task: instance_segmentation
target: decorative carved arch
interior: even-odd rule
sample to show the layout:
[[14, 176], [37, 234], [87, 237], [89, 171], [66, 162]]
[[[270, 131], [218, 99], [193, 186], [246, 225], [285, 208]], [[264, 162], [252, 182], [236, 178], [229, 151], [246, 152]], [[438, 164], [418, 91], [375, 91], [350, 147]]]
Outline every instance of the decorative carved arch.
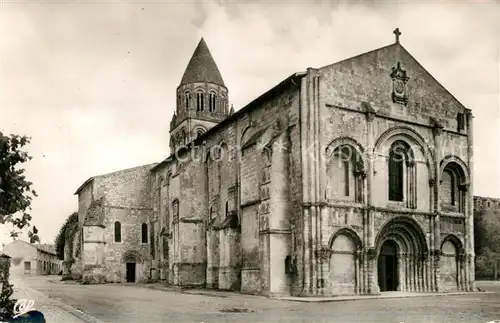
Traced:
[[205, 133], [207, 130], [206, 128], [200, 125], [198, 125], [194, 127], [192, 131], [193, 135], [198, 135], [196, 134], [200, 133], [200, 135]]
[[454, 245], [457, 250], [458, 255], [459, 254], [464, 252], [464, 249], [462, 241], [455, 235], [453, 234], [447, 234], [442, 240], [440, 244], [440, 250], [442, 251], [443, 246], [445, 242], [449, 241]]
[[128, 250], [122, 254], [122, 263], [132, 262], [139, 263], [143, 263], [144, 260], [142, 256], [138, 251], [134, 250]]
[[362, 169], [365, 170], [366, 161], [366, 157], [365, 155], [363, 146], [356, 140], [355, 139], [350, 137], [344, 136], [345, 137], [340, 137], [335, 139], [326, 147], [325, 152], [326, 156], [331, 157], [337, 148], [343, 146], [349, 146], [353, 147], [356, 151], [356, 152], [360, 159]]
[[421, 135], [413, 129], [407, 126], [395, 126], [385, 131], [377, 140], [375, 144], [373, 152], [375, 153], [379, 152], [380, 148], [385, 144], [387, 140], [397, 135], [402, 135], [408, 137], [412, 140], [416, 142], [420, 147], [419, 147], [424, 156], [427, 165], [429, 169], [429, 177], [433, 178], [435, 173], [435, 169], [434, 162], [435, 158], [433, 150], [429, 146]]
[[407, 216], [396, 216], [385, 222], [376, 236], [375, 243], [377, 250], [380, 250], [384, 242], [389, 239], [393, 240], [400, 246], [407, 246], [406, 252], [424, 254], [428, 252], [429, 250], [423, 229], [414, 219]]
[[339, 229], [333, 233], [329, 240], [328, 246], [330, 249], [332, 248], [336, 238], [341, 235], [344, 235], [348, 237], [352, 240], [355, 245], [357, 250], [360, 250], [362, 247], [362, 241], [359, 236], [354, 230], [349, 227], [344, 227]]
[[442, 175], [447, 165], [451, 164], [455, 164], [454, 168], [458, 170], [462, 179], [462, 183], [460, 184], [468, 184], [470, 181], [470, 177], [468, 168], [466, 164], [460, 157], [453, 155], [448, 155], [442, 159], [440, 163], [440, 174]]

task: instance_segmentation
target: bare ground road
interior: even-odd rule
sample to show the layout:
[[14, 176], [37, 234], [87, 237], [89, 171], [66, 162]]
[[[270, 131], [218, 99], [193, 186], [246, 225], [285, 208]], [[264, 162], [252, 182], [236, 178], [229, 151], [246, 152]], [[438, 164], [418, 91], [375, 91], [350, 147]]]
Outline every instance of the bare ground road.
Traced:
[[[407, 323], [422, 322], [473, 322], [484, 323], [500, 318], [500, 282], [478, 282], [478, 286], [484, 290], [495, 293], [475, 293], [464, 295], [361, 300], [340, 302], [308, 303], [268, 299], [263, 297], [241, 295], [232, 293], [192, 294], [152, 289], [141, 285], [81, 285], [74, 283], [61, 283], [59, 277], [31, 277], [23, 279], [24, 284], [46, 295], [55, 302], [66, 304], [91, 318], [106, 322], [195, 322], [212, 323], [229, 322], [233, 323], [244, 322], [284, 322], [288, 323], [299, 322], [403, 322]], [[93, 321], [83, 317], [82, 321]], [[81, 322], [76, 319], [72, 321], [65, 322]]]

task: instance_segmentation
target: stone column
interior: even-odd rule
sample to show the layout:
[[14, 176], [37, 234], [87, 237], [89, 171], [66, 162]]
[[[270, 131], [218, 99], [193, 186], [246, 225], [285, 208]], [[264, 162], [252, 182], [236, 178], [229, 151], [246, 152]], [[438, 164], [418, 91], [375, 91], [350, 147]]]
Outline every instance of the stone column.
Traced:
[[317, 295], [317, 257], [317, 207], [312, 207], [310, 216], [311, 220], [311, 242], [312, 240], [311, 247], [311, 291], [312, 295]]
[[402, 265], [403, 267], [401, 279], [403, 286], [402, 291], [408, 291], [408, 273], [407, 275], [408, 269], [407, 271], [408, 263], [408, 258], [406, 253], [403, 253], [402, 256], [403, 261]]
[[[434, 251], [434, 247], [435, 243], [434, 242], [435, 238], [434, 234], [435, 222], [434, 215], [431, 215], [429, 218], [430, 223], [429, 224], [430, 229], [429, 242], [428, 257], [427, 261], [428, 265], [428, 278], [429, 292], [434, 291], [435, 287], [435, 274]], [[431, 199], [430, 210], [434, 210], [435, 206], [435, 200], [434, 193], [435, 189], [434, 187], [436, 184], [435, 178], [431, 178], [429, 181], [429, 186]]]
[[303, 296], [318, 294], [317, 281], [320, 270], [320, 263], [316, 260], [320, 249], [321, 229], [319, 218], [321, 217], [321, 208], [324, 203], [324, 166], [322, 162], [322, 158], [321, 131], [321, 113], [322, 99], [320, 93], [320, 74], [318, 69], [308, 68], [307, 73], [301, 81], [301, 127], [302, 149], [302, 164], [304, 228], [304, 256], [303, 260], [304, 282]]
[[[213, 256], [212, 243], [213, 243], [211, 238], [212, 232], [212, 227], [207, 225], [206, 230], [206, 240], [207, 260], [206, 281], [206, 288], [210, 289], [215, 288], [214, 283], [213, 285], [214, 280], [213, 275], [213, 261], [212, 254]], [[211, 219], [211, 215], [209, 215], [209, 220], [207, 221], [208, 223]]]
[[421, 267], [421, 261], [420, 256], [418, 253], [416, 256], [416, 290], [417, 292], [421, 292], [422, 290], [422, 286]]
[[439, 191], [441, 182], [440, 165], [442, 150], [441, 144], [443, 127], [436, 119], [432, 119], [433, 127], [433, 134], [435, 146], [434, 151], [435, 158], [434, 163], [435, 174], [434, 175], [435, 180], [434, 183], [434, 216], [433, 227], [434, 231], [433, 238], [434, 242], [432, 248], [435, 260], [434, 265], [433, 282], [434, 280], [434, 291], [438, 291], [438, 283], [440, 279], [439, 270], [439, 256], [441, 251], [440, 248], [441, 235], [440, 230], [440, 211], [441, 207], [440, 202], [440, 193]]
[[467, 203], [466, 222], [466, 241], [468, 241], [466, 247], [467, 261], [467, 265], [466, 267], [469, 271], [467, 279], [468, 290], [475, 290], [475, 267], [474, 263], [475, 259], [474, 242], [473, 236], [474, 232], [473, 211], [473, 158], [474, 153], [473, 150], [473, 116], [471, 110], [467, 110], [467, 132], [468, 154], [469, 182]]
[[398, 274], [399, 280], [398, 291], [403, 291], [404, 289], [404, 278], [403, 274], [404, 270], [403, 253], [400, 252], [396, 255], [398, 255], [397, 259], [398, 269]]
[[360, 272], [360, 252], [358, 251], [356, 251], [354, 255], [355, 259], [355, 282], [356, 280], [355, 288], [355, 292], [356, 294], [360, 294], [361, 290], [360, 277], [361, 277]]
[[367, 124], [367, 144], [366, 169], [367, 175], [366, 188], [366, 209], [365, 218], [366, 233], [365, 250], [370, 250], [370, 255], [367, 259], [367, 281], [368, 293], [373, 294], [379, 293], [379, 286], [374, 274], [376, 263], [375, 237], [374, 234], [374, 216], [372, 192], [373, 186], [373, 172], [374, 152], [373, 125], [376, 113], [369, 103], [363, 101], [362, 106], [366, 114]]
[[460, 290], [463, 291], [467, 291], [467, 287], [466, 282], [467, 282], [465, 272], [466, 260], [466, 256], [464, 252], [464, 250], [463, 249], [459, 256], [460, 271], [459, 274], [461, 278], [460, 281]]
[[314, 139], [314, 116], [312, 94], [312, 86], [311, 81], [312, 75], [312, 68], [308, 68], [305, 77], [301, 78], [300, 98], [301, 128], [300, 126], [301, 136], [302, 175], [302, 194], [303, 198], [302, 202], [303, 222], [302, 226], [303, 234], [303, 245], [302, 268], [303, 282], [302, 296], [310, 296], [312, 291], [312, 278], [314, 269], [312, 263], [314, 255], [312, 251], [314, 242], [312, 240], [311, 206], [315, 196], [315, 186], [314, 165], [311, 160], [310, 147]]
[[423, 290], [424, 292], [428, 292], [429, 291], [428, 282], [428, 268], [427, 255], [425, 254], [423, 254]]
[[303, 242], [304, 246], [303, 251], [304, 252], [303, 259], [303, 277], [304, 275], [303, 295], [301, 296], [309, 296], [311, 292], [311, 288], [312, 284], [311, 279], [311, 263], [312, 261], [310, 251], [310, 239], [311, 241], [310, 234], [310, 209], [304, 206], [303, 215]]

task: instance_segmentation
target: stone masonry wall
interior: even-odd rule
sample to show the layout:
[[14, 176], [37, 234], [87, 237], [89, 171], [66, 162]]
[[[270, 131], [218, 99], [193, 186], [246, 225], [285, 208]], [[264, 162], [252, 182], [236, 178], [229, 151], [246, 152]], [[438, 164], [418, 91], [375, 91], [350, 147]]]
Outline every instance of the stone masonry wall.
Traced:
[[[141, 244], [141, 225], [148, 222], [151, 211], [150, 188], [150, 170], [153, 165], [147, 165], [100, 176], [94, 178], [92, 200], [104, 199], [104, 217], [103, 228], [96, 226], [85, 227], [85, 236], [83, 250], [84, 260], [84, 280], [91, 282], [124, 282], [126, 271], [124, 255], [132, 254], [137, 266], [136, 281], [147, 281], [150, 275], [149, 270], [149, 244]], [[115, 242], [115, 231], [114, 226], [117, 221], [121, 223], [121, 242]], [[88, 195], [81, 195], [80, 200], [88, 199]], [[81, 200], [81, 204], [86, 203]]]
[[[363, 153], [366, 159], [369, 149], [375, 149], [376, 153], [373, 168], [372, 190], [367, 195], [372, 197], [369, 202], [379, 210], [371, 216], [375, 223], [371, 243], [366, 237], [368, 228], [363, 228], [364, 211], [352, 213], [353, 207], [362, 211], [368, 201], [357, 203], [333, 198], [329, 203], [330, 207], [343, 206], [332, 213], [345, 222], [323, 228], [323, 244], [336, 231], [343, 228], [353, 229], [363, 243], [363, 248], [368, 247], [364, 244], [373, 243], [382, 225], [387, 221], [397, 215], [405, 215], [416, 219], [423, 231], [428, 250], [440, 248], [442, 239], [451, 234], [456, 237], [459, 244], [464, 244], [465, 214], [448, 217], [444, 214], [436, 220], [440, 229], [439, 240], [434, 242], [435, 231], [431, 230], [437, 197], [432, 182], [441, 161], [445, 156], [454, 155], [467, 164], [468, 153], [467, 129], [458, 129], [457, 118], [458, 114], [466, 114], [466, 109], [429, 74], [416, 61], [401, 45], [392, 45], [325, 67], [321, 69], [322, 95], [325, 105], [321, 107], [323, 116], [321, 132], [325, 149], [330, 143], [341, 142], [357, 146]], [[416, 203], [414, 208], [388, 201], [388, 186], [387, 153], [391, 143], [399, 139], [407, 140], [415, 153], [416, 165]], [[408, 82], [408, 105], [393, 103], [391, 98], [392, 88], [391, 70], [399, 62], [410, 78]], [[362, 279], [376, 279], [367, 264], [361, 264], [360, 272]], [[444, 126], [443, 133], [436, 143], [432, 117]], [[376, 112], [372, 125], [369, 129], [366, 107], [362, 102], [368, 103]], [[443, 262], [444, 270], [448, 272], [447, 262]], [[424, 280], [432, 278], [423, 274]], [[437, 257], [436, 262], [437, 266], [441, 266]], [[435, 269], [435, 273], [439, 276], [439, 270]], [[367, 134], [371, 128], [372, 135]]]

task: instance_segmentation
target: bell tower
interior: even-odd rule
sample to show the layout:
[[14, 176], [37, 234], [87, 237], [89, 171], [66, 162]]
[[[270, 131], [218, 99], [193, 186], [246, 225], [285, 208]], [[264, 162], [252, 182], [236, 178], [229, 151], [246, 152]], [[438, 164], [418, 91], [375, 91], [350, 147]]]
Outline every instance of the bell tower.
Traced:
[[193, 140], [224, 119], [229, 115], [228, 102], [228, 92], [218, 68], [203, 37], [198, 44], [188, 64], [177, 90], [177, 100], [176, 111], [173, 116], [170, 125], [170, 145], [171, 153], [175, 152], [177, 148], [186, 145]]

